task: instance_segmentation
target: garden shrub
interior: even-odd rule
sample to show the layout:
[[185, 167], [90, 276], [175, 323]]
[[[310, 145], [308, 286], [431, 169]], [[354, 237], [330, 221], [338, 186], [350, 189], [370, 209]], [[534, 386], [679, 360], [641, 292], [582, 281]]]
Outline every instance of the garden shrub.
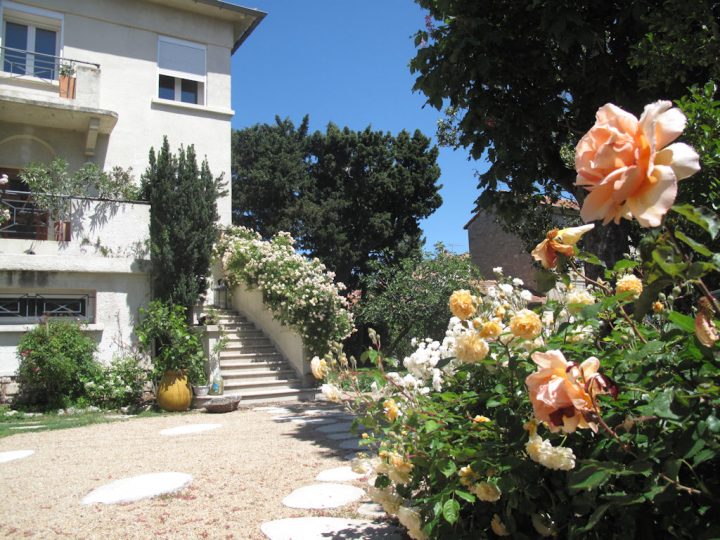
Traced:
[[313, 355], [340, 354], [342, 350], [342, 341], [354, 331], [352, 315], [348, 309], [347, 300], [339, 293], [345, 288], [343, 284], [333, 282], [334, 275], [317, 259], [309, 259], [294, 251], [294, 239], [287, 233], [280, 233], [268, 241], [263, 241], [258, 234], [244, 227], [232, 227], [225, 231], [217, 247], [217, 254], [221, 261], [228, 283], [233, 287], [241, 283], [250, 288], [258, 288], [262, 293], [265, 304], [271, 308], [273, 315], [279, 322], [295, 329], [302, 337], [304, 345]]
[[[678, 181], [697, 171], [697, 155], [689, 147], [677, 143], [662, 149], [680, 133], [684, 118], [665, 101], [648, 106], [640, 122], [618, 109], [602, 108], [597, 117], [603, 136], [593, 132], [578, 144], [579, 181], [595, 183], [581, 215], [586, 219], [637, 219], [648, 231], [638, 247], [637, 258], [620, 260], [595, 280], [584, 275], [578, 261], [603, 264], [595, 255], [579, 252], [576, 245], [591, 226], [552, 230], [532, 254], [559, 279], [558, 298], [533, 311], [527, 308], [525, 292], [508, 277], [499, 276], [491, 288], [457, 290], [448, 299], [453, 316], [442, 341], [425, 341], [403, 362], [406, 372], [393, 371], [397, 363], [383, 355], [378, 343], [366, 356], [377, 366], [372, 393], [358, 393], [355, 402], [372, 454], [353, 463], [355, 469], [375, 472], [369, 494], [404, 525], [412, 538], [621, 538], [718, 538], [720, 530], [717, 514], [720, 489], [720, 336], [717, 330], [720, 306], [704, 281], [720, 270], [720, 255], [707, 247], [720, 236], [720, 218], [713, 211], [684, 204], [672, 206], [672, 221], [665, 216], [671, 209]], [[335, 401], [342, 396], [335, 385], [355, 377], [351, 370], [328, 373], [324, 393]], [[635, 187], [621, 198], [612, 197], [628, 186], [612, 184], [624, 179]], [[603, 147], [603, 159], [588, 161], [596, 143]]]
[[184, 306], [170, 304], [155, 300], [149, 304], [147, 309], [139, 308], [142, 319], [136, 330], [139, 342], [139, 347], [141, 352], [153, 357], [152, 379], [158, 381], [166, 370], [185, 371], [191, 384], [205, 384], [207, 377], [205, 371], [205, 356], [199, 336], [191, 330], [186, 321], [186, 310]]
[[20, 388], [19, 402], [32, 407], [49, 408], [65, 407], [84, 395], [84, 381], [95, 379], [100, 371], [100, 364], [93, 358], [97, 348], [95, 341], [82, 330], [82, 326], [76, 322], [68, 320], [50, 320], [26, 333], [20, 339], [17, 347], [19, 363], [17, 378]]
[[148, 380], [148, 372], [140, 358], [131, 354], [115, 357], [110, 365], [102, 366], [98, 372], [96, 377], [84, 382], [85, 396], [91, 404], [106, 409], [111, 409], [135, 405], [139, 403], [146, 384]]

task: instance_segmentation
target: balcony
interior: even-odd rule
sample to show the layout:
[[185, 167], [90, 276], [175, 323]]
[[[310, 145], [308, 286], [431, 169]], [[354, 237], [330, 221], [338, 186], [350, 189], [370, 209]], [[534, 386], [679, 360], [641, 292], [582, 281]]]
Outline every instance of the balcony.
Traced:
[[[119, 117], [116, 112], [99, 108], [100, 65], [82, 61], [6, 47], [0, 47], [2, 72], [0, 72], [0, 118], [5, 122], [80, 132], [85, 135], [84, 155], [91, 158], [95, 153], [98, 135], [110, 135]], [[62, 73], [71, 73], [75, 92], [61, 98], [61, 91], [66, 78]]]

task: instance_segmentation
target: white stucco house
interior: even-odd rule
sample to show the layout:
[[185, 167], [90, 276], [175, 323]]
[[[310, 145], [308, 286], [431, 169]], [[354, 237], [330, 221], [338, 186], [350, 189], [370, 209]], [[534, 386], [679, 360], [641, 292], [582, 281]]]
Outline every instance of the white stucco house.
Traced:
[[[193, 143], [199, 159], [207, 158], [212, 173], [230, 179], [231, 155], [231, 56], [262, 20], [265, 13], [218, 0], [0, 0], [0, 175], [7, 175], [1, 204], [11, 212], [10, 220], [0, 224], [0, 377], [14, 374], [17, 368], [16, 347], [19, 338], [43, 313], [68, 314], [85, 320], [99, 344], [100, 358], [108, 362], [119, 343], [129, 344], [139, 309], [151, 296], [146, 246], [150, 208], [144, 203], [74, 199], [70, 221], [57, 224], [35, 209], [18, 172], [29, 164], [63, 157], [74, 171], [89, 161], [106, 170], [116, 166], [132, 169], [137, 182], [147, 166], [149, 148], [159, 148], [166, 134], [173, 150]], [[75, 96], [60, 97], [60, 73], [63, 66], [72, 66], [75, 76]], [[231, 223], [231, 194], [218, 202], [222, 225]]]

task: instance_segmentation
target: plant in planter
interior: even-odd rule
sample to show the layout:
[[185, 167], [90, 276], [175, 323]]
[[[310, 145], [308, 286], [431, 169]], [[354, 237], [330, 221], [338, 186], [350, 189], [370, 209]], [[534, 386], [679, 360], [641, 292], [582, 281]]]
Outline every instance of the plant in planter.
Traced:
[[153, 379], [157, 384], [157, 402], [162, 409], [170, 411], [180, 411], [189, 409], [192, 398], [191, 384], [203, 384], [206, 380], [204, 353], [200, 340], [187, 326], [185, 308], [181, 306], [164, 303], [160, 301], [152, 301], [146, 309], [140, 309], [143, 319], [137, 330], [141, 350], [153, 356]]
[[59, 93], [61, 98], [75, 99], [76, 86], [75, 69], [71, 63], [64, 63], [59, 65]]

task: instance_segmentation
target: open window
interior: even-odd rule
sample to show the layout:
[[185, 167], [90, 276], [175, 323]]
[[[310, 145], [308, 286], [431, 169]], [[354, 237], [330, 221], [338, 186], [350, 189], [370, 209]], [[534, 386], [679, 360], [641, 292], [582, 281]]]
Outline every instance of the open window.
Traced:
[[160, 36], [158, 43], [158, 98], [198, 105], [205, 105], [206, 65], [206, 47], [202, 45], [172, 38]]

